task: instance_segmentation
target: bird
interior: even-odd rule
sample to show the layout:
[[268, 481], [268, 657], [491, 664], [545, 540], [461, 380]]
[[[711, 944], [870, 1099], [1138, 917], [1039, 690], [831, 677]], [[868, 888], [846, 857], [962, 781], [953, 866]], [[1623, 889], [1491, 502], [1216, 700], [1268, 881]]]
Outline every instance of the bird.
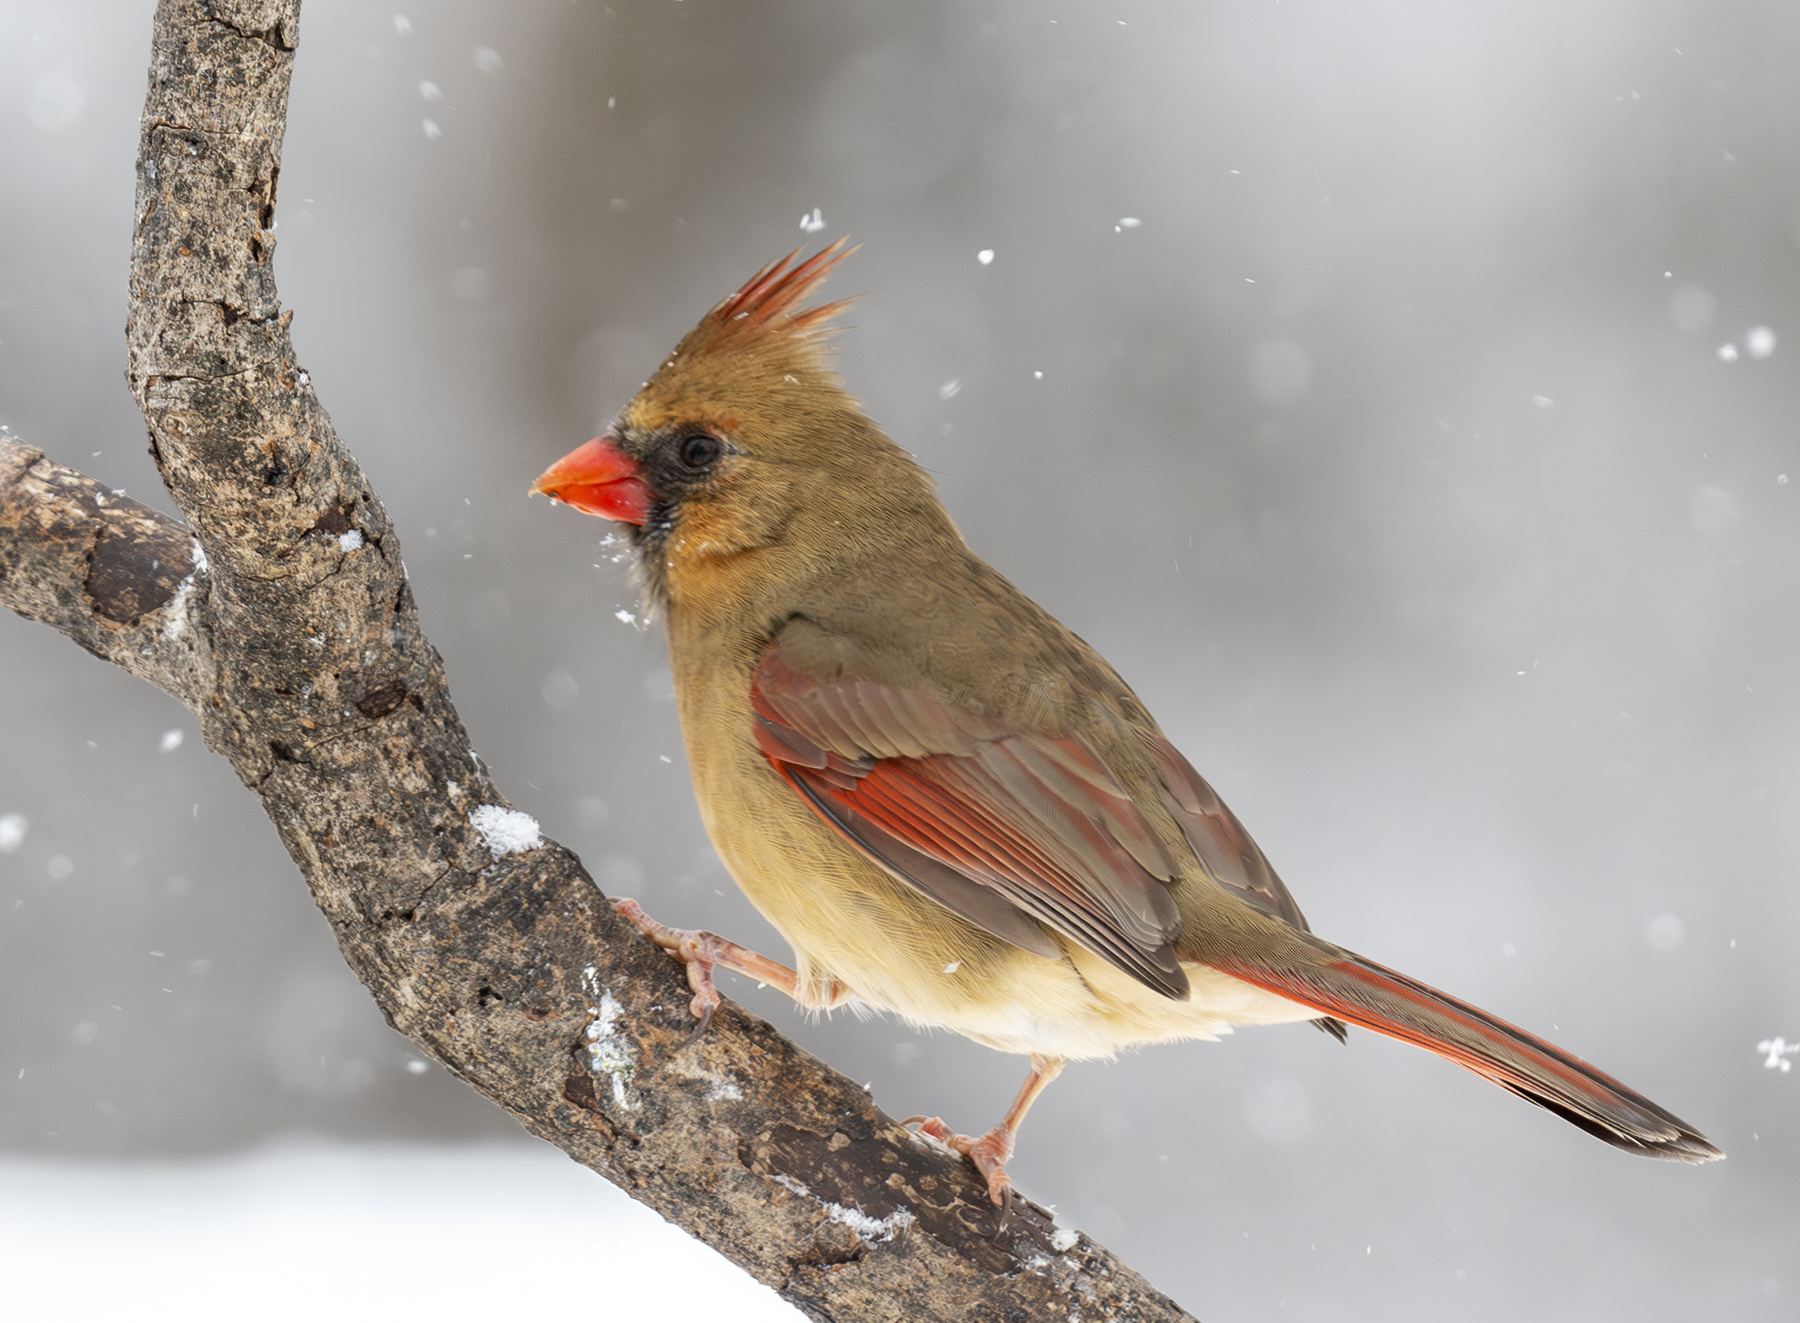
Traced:
[[1000, 1123], [980, 1135], [959, 1134], [937, 1116], [908, 1121], [972, 1162], [1004, 1220], [1014, 1194], [1008, 1167], [1025, 1112], [1065, 1064], [1155, 1042], [1213, 1038], [1237, 1026], [1312, 1021], [1341, 1041], [1351, 1024], [1433, 1051], [1629, 1153], [1699, 1163], [1725, 1156], [1691, 1125], [1578, 1058], [1465, 1002], [1317, 936], [1259, 846], [1105, 659], [970, 550], [940, 501], [930, 476], [864, 412], [836, 371], [829, 340], [849, 299], [808, 306], [808, 299], [851, 250], [842, 239], [803, 260], [798, 250], [769, 264], [704, 315], [603, 433], [551, 464], [530, 490], [624, 526], [647, 606], [663, 620], [688, 761], [704, 827], [735, 882], [794, 952], [791, 967], [707, 931], [669, 928], [628, 898], [612, 902], [642, 933], [685, 965], [699, 1033], [721, 1001], [712, 974], [720, 966], [776, 987], [812, 1011], [853, 1002], [1031, 1059], [1025, 1083]]

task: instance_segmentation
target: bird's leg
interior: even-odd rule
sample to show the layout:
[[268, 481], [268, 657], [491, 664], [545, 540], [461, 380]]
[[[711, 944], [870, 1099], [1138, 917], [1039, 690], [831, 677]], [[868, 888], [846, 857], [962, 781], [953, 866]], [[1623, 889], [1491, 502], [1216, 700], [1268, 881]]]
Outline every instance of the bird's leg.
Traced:
[[1037, 1096], [1062, 1072], [1068, 1058], [1033, 1054], [1031, 1070], [1008, 1112], [1000, 1124], [978, 1138], [953, 1133], [940, 1118], [910, 1118], [918, 1123], [919, 1132], [928, 1135], [969, 1158], [986, 1180], [991, 1200], [1003, 1209], [1010, 1206], [1012, 1184], [1004, 1166], [1013, 1153], [1018, 1127]]
[[715, 966], [726, 968], [776, 988], [808, 1009], [830, 1009], [849, 999], [850, 991], [835, 979], [830, 982], [823, 998], [807, 996], [794, 970], [708, 931], [673, 929], [647, 916], [635, 900], [621, 898], [611, 901], [615, 911], [686, 966], [688, 980], [694, 995], [690, 1008], [700, 1023], [695, 1033], [704, 1032], [721, 1000], [711, 975]]

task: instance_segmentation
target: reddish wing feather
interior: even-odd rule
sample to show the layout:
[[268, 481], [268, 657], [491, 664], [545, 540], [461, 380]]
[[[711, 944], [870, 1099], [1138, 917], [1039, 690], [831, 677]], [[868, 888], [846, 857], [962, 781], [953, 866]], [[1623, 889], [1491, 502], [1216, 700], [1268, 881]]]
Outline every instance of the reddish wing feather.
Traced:
[[[1030, 940], [1032, 918], [1048, 924], [1166, 996], [1185, 997], [1187, 982], [1170, 945], [1180, 922], [1166, 883], [1171, 870], [1137, 808], [1104, 766], [1076, 741], [1007, 731], [996, 722], [910, 689], [902, 690], [838, 671], [827, 680], [789, 664], [779, 638], [765, 650], [751, 689], [759, 747], [820, 816], [879, 865], [1002, 939], [1050, 955], [1042, 940]], [[941, 870], [921, 878], [920, 856]], [[1145, 861], [1159, 865], [1160, 877], [1146, 869]]]

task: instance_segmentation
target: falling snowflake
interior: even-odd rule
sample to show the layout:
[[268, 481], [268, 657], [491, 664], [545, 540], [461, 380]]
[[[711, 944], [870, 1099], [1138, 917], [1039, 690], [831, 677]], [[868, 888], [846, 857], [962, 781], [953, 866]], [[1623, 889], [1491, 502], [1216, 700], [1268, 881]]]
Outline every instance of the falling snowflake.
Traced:
[[1800, 1043], [1789, 1044], [1782, 1036], [1758, 1042], [1756, 1049], [1759, 1053], [1765, 1054], [1764, 1066], [1768, 1069], [1777, 1069], [1785, 1073], [1791, 1071], [1793, 1063], [1786, 1058], [1800, 1053]]

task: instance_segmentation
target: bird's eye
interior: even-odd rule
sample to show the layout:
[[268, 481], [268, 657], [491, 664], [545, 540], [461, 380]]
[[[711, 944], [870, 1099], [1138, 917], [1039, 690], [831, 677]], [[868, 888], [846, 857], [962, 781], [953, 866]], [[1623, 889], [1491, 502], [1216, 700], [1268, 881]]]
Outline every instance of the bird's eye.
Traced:
[[680, 443], [679, 456], [683, 465], [691, 470], [703, 470], [715, 463], [723, 453], [723, 444], [711, 435], [697, 434], [686, 438]]

